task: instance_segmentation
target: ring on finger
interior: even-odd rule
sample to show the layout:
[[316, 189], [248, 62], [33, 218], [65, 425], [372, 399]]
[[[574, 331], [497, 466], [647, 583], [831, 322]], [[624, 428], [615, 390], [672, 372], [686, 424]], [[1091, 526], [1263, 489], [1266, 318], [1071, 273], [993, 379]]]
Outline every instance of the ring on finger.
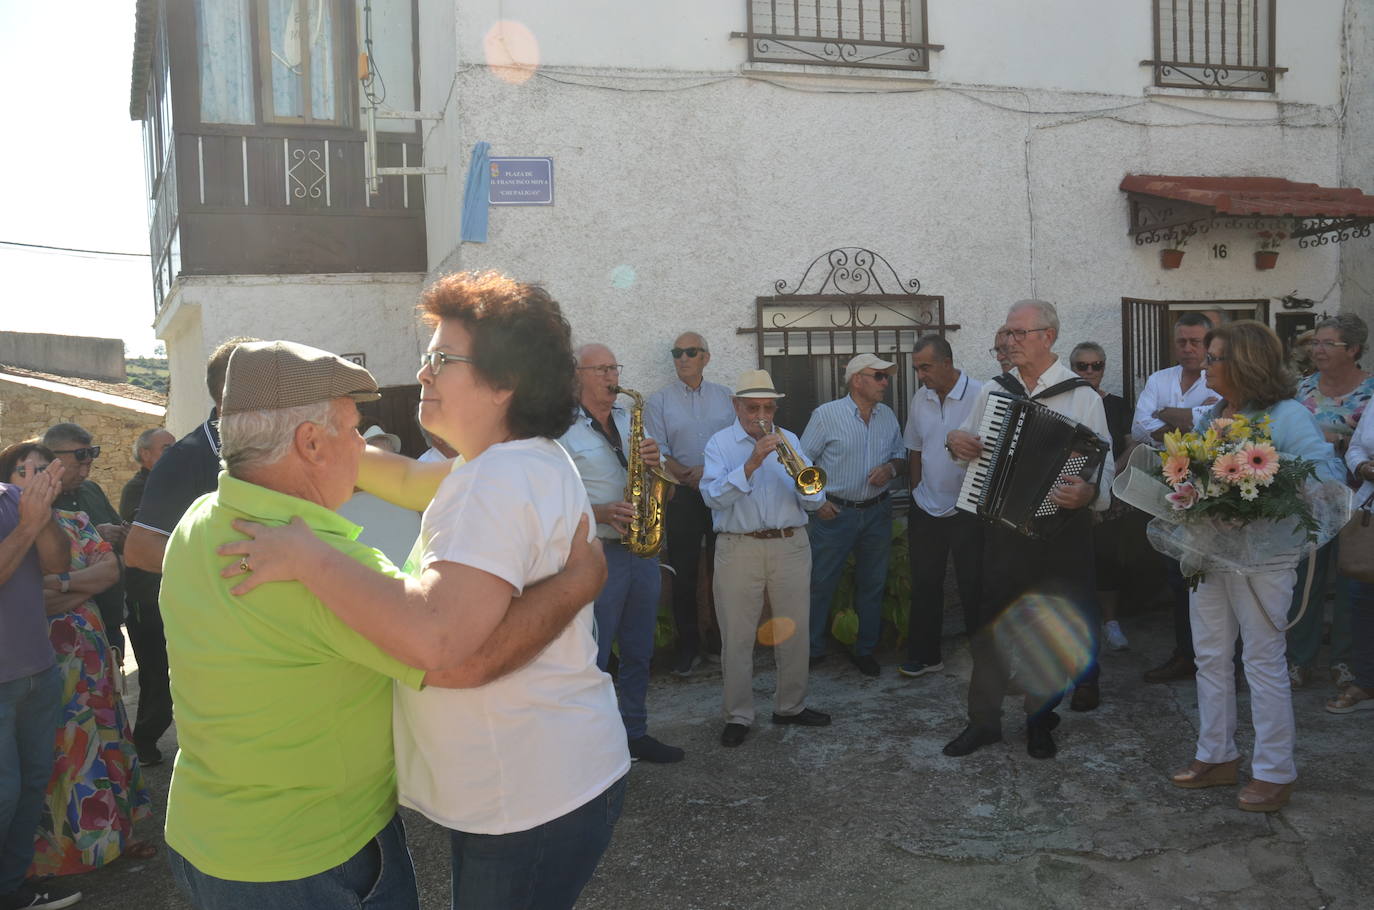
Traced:
[[252, 571], [247, 556], [244, 556], [239, 563], [239, 567], [241, 571], [247, 573]]

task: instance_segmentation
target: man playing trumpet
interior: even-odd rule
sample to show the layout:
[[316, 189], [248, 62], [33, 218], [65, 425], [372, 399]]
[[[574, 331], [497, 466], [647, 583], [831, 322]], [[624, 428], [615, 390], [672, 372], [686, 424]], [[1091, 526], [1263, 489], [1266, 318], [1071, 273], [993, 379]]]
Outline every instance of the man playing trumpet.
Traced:
[[[713, 590], [721, 633], [725, 724], [721, 744], [732, 748], [742, 743], [754, 718], [752, 679], [754, 638], [773, 646], [778, 670], [772, 722], [776, 724], [828, 726], [830, 715], [805, 707], [808, 673], [811, 554], [807, 532], [807, 512], [824, 504], [824, 492], [803, 493], [799, 487], [809, 486], [803, 469], [810, 467], [795, 435], [771, 424], [781, 395], [766, 370], [749, 370], [740, 375], [732, 399], [737, 421], [712, 436], [706, 446], [700, 489], [704, 501], [711, 509], [717, 539]], [[758, 625], [766, 592], [772, 609], [772, 620], [762, 628]], [[780, 459], [787, 456], [802, 484]]]

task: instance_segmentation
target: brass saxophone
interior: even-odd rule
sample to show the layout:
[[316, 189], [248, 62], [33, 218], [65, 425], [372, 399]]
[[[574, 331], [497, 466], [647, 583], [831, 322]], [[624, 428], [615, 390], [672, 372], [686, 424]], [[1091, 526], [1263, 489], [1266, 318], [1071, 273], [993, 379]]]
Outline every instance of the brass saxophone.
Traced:
[[630, 397], [633, 402], [627, 451], [627, 482], [624, 499], [632, 505], [634, 512], [629, 528], [621, 539], [622, 544], [632, 553], [638, 556], [655, 556], [662, 547], [665, 522], [664, 504], [668, 485], [679, 482], [660, 468], [649, 469], [645, 464], [640, 453], [640, 447], [645, 438], [643, 422], [644, 398], [639, 392], [619, 386], [613, 386], [613, 392]]

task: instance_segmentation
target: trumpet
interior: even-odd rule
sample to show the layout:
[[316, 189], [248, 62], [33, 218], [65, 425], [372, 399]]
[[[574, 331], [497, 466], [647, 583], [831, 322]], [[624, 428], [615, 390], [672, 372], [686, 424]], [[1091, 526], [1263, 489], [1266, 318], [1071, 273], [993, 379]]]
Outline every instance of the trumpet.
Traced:
[[813, 495], [822, 491], [826, 484], [826, 475], [823, 469], [817, 466], [807, 465], [784, 436], [771, 421], [759, 419], [758, 423], [765, 434], [778, 433], [779, 441], [775, 451], [784, 468], [793, 479], [797, 490], [803, 495]]

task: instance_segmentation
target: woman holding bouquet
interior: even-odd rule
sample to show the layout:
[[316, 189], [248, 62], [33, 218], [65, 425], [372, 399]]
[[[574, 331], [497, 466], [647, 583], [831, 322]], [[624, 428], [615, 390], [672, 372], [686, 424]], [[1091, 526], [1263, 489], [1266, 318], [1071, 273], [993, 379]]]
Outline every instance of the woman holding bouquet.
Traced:
[[[1297, 774], [1294, 759], [1294, 722], [1284, 629], [1296, 578], [1294, 569], [1274, 571], [1208, 573], [1191, 598], [1191, 616], [1198, 674], [1199, 730], [1195, 760], [1171, 777], [1177, 787], [1196, 788], [1235, 784], [1240, 756], [1235, 744], [1236, 712], [1233, 655], [1237, 632], [1242, 636], [1244, 669], [1250, 689], [1255, 742], [1250, 783], [1240, 792], [1238, 806], [1244, 811], [1275, 812], [1287, 802]], [[1208, 385], [1223, 398], [1197, 427], [1205, 432], [1213, 419], [1243, 416], [1255, 423], [1267, 415], [1274, 450], [1314, 463], [1319, 480], [1344, 480], [1344, 468], [1308, 410], [1294, 398], [1297, 380], [1285, 366], [1281, 341], [1266, 325], [1248, 320], [1219, 325], [1206, 335]]]

